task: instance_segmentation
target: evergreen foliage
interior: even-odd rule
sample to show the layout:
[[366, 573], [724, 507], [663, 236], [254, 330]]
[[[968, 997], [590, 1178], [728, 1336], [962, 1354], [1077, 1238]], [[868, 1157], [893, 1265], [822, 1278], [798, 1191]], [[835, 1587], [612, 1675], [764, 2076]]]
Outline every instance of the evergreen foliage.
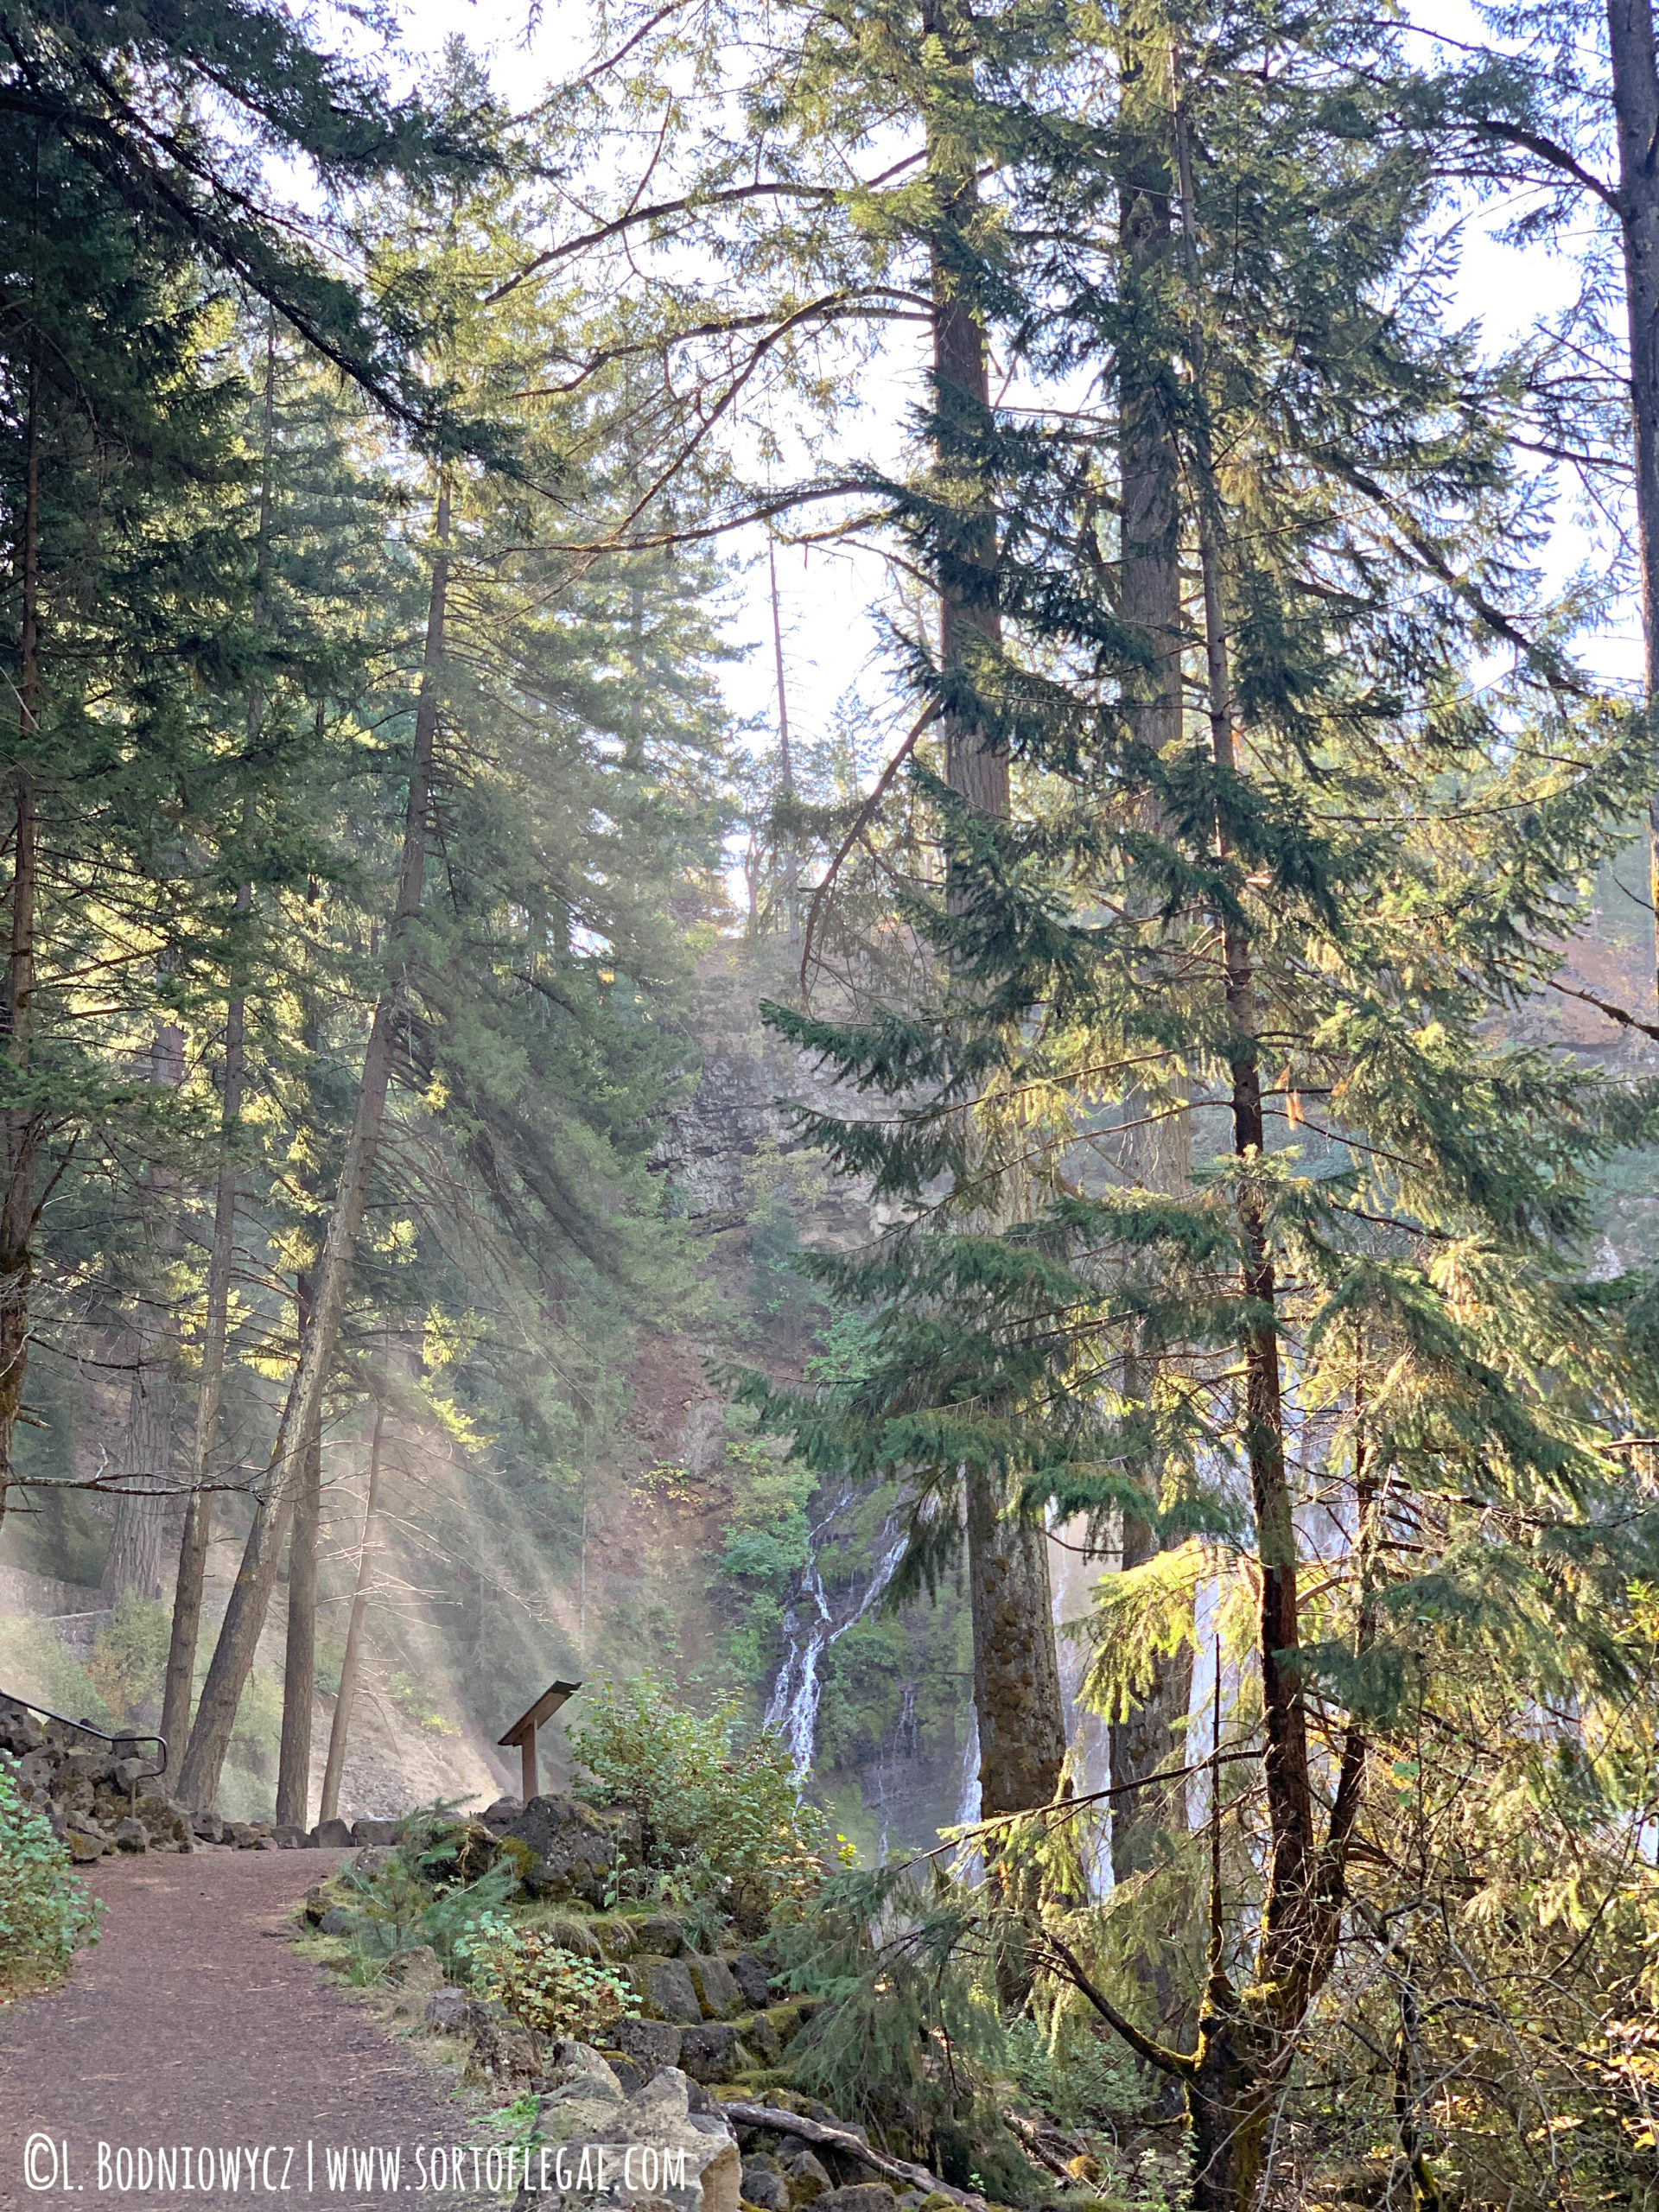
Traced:
[[[1638, 544], [1659, 543], [1650, 245], [1651, 9], [1489, 10], [1489, 43], [1443, 58], [1393, 18], [1211, 0], [605, 10], [607, 60], [543, 100], [511, 103], [458, 41], [404, 93], [393, 53], [348, 61], [301, 19], [247, 0], [86, 10], [39, 3], [10, 12], [0, 69], [0, 663], [8, 957], [0, 1001], [0, 1510], [10, 1559], [105, 1585], [88, 1665], [9, 1623], [0, 1653], [108, 1718], [188, 1719], [208, 1539], [248, 1548], [262, 1615], [289, 1524], [289, 1668], [280, 1697], [238, 1596], [202, 1699], [205, 1790], [308, 1789], [322, 1468], [364, 1470], [350, 1630], [324, 1636], [343, 1756], [358, 1677], [435, 1741], [482, 1691], [608, 1670], [572, 1741], [588, 1784], [641, 1816], [640, 1896], [777, 1942], [820, 2010], [787, 2061], [792, 2083], [1008, 2202], [1084, 2177], [1042, 2132], [1165, 2126], [1185, 2100], [1193, 2212], [1357, 2201], [1580, 2205], [1651, 2198], [1658, 1277], [1649, 1224], [1659, 1023], [1570, 963], [1612, 955], [1606, 908], [1654, 801], [1655, 565], [1642, 568], [1649, 712], [1599, 665], [1630, 563], [1557, 582], [1564, 470], [1619, 523], [1633, 449]], [[1059, 1796], [962, 1829], [957, 1862], [831, 1871], [839, 1787], [925, 1746], [954, 1776], [989, 1661], [1046, 1682], [1047, 1599], [985, 1598], [997, 1541], [1046, 1561], [1045, 1525], [1088, 1565], [1073, 1710], [1046, 1687], [1032, 1728], [1073, 1738]], [[893, 696], [875, 728], [850, 694], [770, 757], [744, 753], [721, 691], [734, 594], [721, 535], [741, 519], [882, 548]], [[603, 2024], [621, 1992], [570, 1925], [505, 1920], [512, 1878], [442, 1807], [350, 1901], [361, 1972], [423, 1941], [551, 2031]], [[772, 1050], [823, 1077], [784, 1143], [753, 1101], [716, 1207], [678, 1150], [719, 993], [765, 998]], [[1580, 299], [1503, 348], [1453, 311], [1466, 194], [1520, 184], [1511, 243], [1556, 242], [1593, 207]], [[0, 1774], [0, 1945], [55, 1974], [89, 1926], [59, 1853]], [[814, 1777], [758, 1721], [791, 1656]], [[754, 1361], [741, 1427], [694, 1380], [708, 1357]], [[1103, 1723], [1110, 1783], [1083, 1787], [1088, 1719]], [[1548, 1022], [1560, 1000], [1623, 1039]]]

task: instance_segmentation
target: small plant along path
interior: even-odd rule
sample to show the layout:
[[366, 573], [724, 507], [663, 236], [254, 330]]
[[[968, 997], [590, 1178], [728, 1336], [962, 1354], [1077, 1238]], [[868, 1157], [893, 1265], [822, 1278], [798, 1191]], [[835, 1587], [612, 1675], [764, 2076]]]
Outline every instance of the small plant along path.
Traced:
[[[470, 2142], [467, 2118], [421, 2066], [286, 1942], [292, 1910], [308, 1888], [351, 1855], [339, 1852], [204, 1851], [104, 1862], [89, 1871], [89, 1885], [108, 1905], [100, 1942], [80, 1955], [67, 1986], [0, 2009], [0, 2208], [139, 2206], [149, 2212], [196, 2212], [257, 2201], [353, 2212], [408, 2202], [429, 2205], [454, 2200], [414, 2193], [416, 2146]], [[235, 2190], [190, 2187], [109, 2182], [99, 2188], [99, 2143], [115, 2152], [192, 2147], [192, 2183], [201, 2149], [242, 2151]], [[329, 2187], [325, 2148], [402, 2146], [403, 2167], [396, 2190], [378, 2177], [359, 2184], [349, 2164], [340, 2187]], [[69, 2190], [49, 2172], [50, 2155], [38, 2144], [26, 2171], [29, 2139], [41, 2134], [68, 2146]], [[307, 2144], [314, 2145], [308, 2194]]]

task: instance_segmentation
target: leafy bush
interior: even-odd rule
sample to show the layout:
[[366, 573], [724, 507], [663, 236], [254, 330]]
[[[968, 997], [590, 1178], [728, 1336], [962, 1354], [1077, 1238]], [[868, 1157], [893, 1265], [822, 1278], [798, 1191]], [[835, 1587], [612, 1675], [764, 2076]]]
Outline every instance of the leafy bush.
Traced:
[[637, 2017], [639, 2005], [628, 1982], [614, 1970], [561, 1945], [556, 1927], [517, 1926], [498, 1912], [481, 1914], [456, 1944], [457, 1954], [470, 1961], [474, 1986], [482, 1996], [499, 2002], [532, 2029], [550, 2036], [594, 2040], [607, 2025], [624, 2017]]
[[161, 1704], [170, 1636], [170, 1611], [160, 1602], [145, 1600], [130, 1589], [118, 1597], [111, 1621], [93, 1643], [86, 1672], [97, 1694], [118, 1723], [136, 1720], [144, 1707]]
[[90, 1898], [82, 1884], [71, 1873], [67, 1850], [54, 1835], [45, 1818], [24, 1803], [12, 1770], [0, 1759], [0, 1988], [13, 1991], [40, 1986], [62, 1977], [78, 1945], [96, 1940], [102, 1906]]
[[650, 1867], [690, 1870], [726, 1888], [759, 1888], [769, 1897], [809, 1892], [822, 1879], [831, 1830], [823, 1814], [801, 1796], [789, 1752], [778, 1736], [764, 1730], [741, 1745], [736, 1740], [740, 1713], [735, 1700], [723, 1702], [706, 1719], [678, 1707], [656, 1679], [644, 1675], [626, 1686], [602, 1685], [591, 1699], [587, 1722], [572, 1738], [574, 1752], [607, 1800], [632, 1804], [640, 1814], [644, 1854]]

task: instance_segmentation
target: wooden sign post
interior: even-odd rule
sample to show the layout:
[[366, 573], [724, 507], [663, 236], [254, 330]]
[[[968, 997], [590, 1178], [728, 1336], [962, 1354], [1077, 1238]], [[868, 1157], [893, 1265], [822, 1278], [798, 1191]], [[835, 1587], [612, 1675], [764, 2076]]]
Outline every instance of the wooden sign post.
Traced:
[[526, 1807], [538, 1793], [537, 1731], [580, 1689], [582, 1684], [556, 1681], [499, 1739], [501, 1747], [518, 1746], [522, 1763], [522, 1801]]

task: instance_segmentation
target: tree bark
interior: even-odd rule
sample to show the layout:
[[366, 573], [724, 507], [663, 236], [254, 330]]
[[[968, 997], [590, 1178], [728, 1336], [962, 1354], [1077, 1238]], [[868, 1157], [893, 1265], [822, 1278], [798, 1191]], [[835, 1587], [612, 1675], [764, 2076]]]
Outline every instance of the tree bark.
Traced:
[[[1625, 272], [1646, 706], [1650, 722], [1659, 722], [1659, 86], [1652, 0], [1607, 0], [1607, 19], [1619, 167], [1618, 201]], [[1656, 912], [1655, 972], [1659, 982], [1659, 779], [1649, 801], [1650, 897]]]
[[[987, 1477], [969, 1476], [968, 1546], [981, 1754], [981, 1819], [1048, 1803], [1058, 1789], [1066, 1748], [1045, 1531], [1007, 1511]], [[1001, 624], [995, 601], [997, 536], [995, 510], [988, 502], [964, 518], [939, 577], [940, 667], [944, 686], [946, 780], [974, 811], [1005, 818], [1009, 809], [1009, 768], [1007, 751], [988, 738], [972, 705], [975, 646], [1000, 645]], [[931, 264], [935, 392], [940, 462], [950, 466], [948, 424], [971, 429], [990, 416], [985, 336], [944, 239], [970, 234], [978, 198], [975, 169], [929, 123], [929, 168], [939, 206]], [[962, 26], [938, 0], [924, 0], [924, 37], [938, 40], [950, 66], [969, 69], [971, 54]]]
[[[1296, 1535], [1285, 1448], [1275, 1266], [1254, 1166], [1265, 1152], [1253, 943], [1246, 923], [1235, 913], [1219, 918], [1234, 1157], [1238, 1164], [1235, 1207], [1242, 1250], [1243, 1441], [1249, 1469], [1260, 1573], [1257, 1638], [1265, 1737], [1264, 1776], [1269, 1837], [1266, 1891], [1252, 1988], [1235, 2001], [1217, 1956], [1213, 1965], [1188, 2101], [1193, 2125], [1195, 2212], [1244, 2212], [1257, 2201], [1270, 2108], [1294, 2050], [1294, 2030], [1329, 1971], [1341, 1908], [1352, 1790], [1339, 1787], [1323, 1854], [1316, 1840], [1302, 1686], [1295, 1656], [1300, 1639]], [[1194, 391], [1190, 449], [1202, 587], [1207, 697], [1217, 795], [1215, 861], [1224, 867], [1230, 857], [1224, 822], [1227, 788], [1238, 775], [1224, 587], [1224, 512], [1211, 445], [1191, 168], [1179, 105], [1175, 106], [1175, 141], [1190, 295], [1187, 357]]]
[[[174, 1171], [151, 1167], [142, 1179], [156, 1236], [148, 1297], [139, 1297], [130, 1332], [133, 1362], [123, 1485], [117, 1500], [115, 1527], [101, 1581], [102, 1595], [111, 1603], [130, 1590], [149, 1603], [162, 1598], [169, 1522], [175, 1522], [172, 1463], [176, 1429], [179, 1322], [167, 1277], [178, 1247], [177, 1210], [180, 1181]], [[175, 1025], [168, 1023], [157, 1033], [150, 1048], [150, 1084], [177, 1090], [184, 1077], [184, 1036]]]
[[317, 1604], [317, 1556], [321, 1502], [321, 1423], [311, 1428], [304, 1453], [289, 1546], [289, 1574], [283, 1712], [276, 1804], [276, 1822], [304, 1829], [307, 1826], [315, 1688]]
[[[161, 1732], [170, 1747], [181, 1746], [189, 1721], [213, 1511], [212, 1465], [216, 1446], [227, 1332], [229, 1296], [233, 1264], [239, 1134], [245, 1068], [245, 1001], [235, 980], [227, 1001], [218, 1170], [190, 1483], [177, 1571]], [[245, 918], [251, 909], [251, 884], [245, 881], [238, 889], [233, 913]]]
[[420, 910], [425, 861], [426, 828], [443, 656], [449, 567], [449, 497], [447, 480], [441, 478], [435, 522], [435, 541], [421, 688], [408, 794], [399, 887], [388, 942], [389, 974], [375, 1008], [353, 1122], [348, 1138], [318, 1273], [316, 1310], [290, 1385], [269, 1470], [206, 1682], [180, 1778], [180, 1794], [186, 1804], [206, 1808], [213, 1802], [301, 1486], [305, 1443], [320, 1420], [385, 1113], [396, 1036], [408, 994], [413, 923]]
[[[1121, 520], [1118, 612], [1144, 648], [1145, 664], [1128, 681], [1126, 713], [1135, 738], [1150, 752], [1161, 755], [1183, 734], [1183, 618], [1179, 564], [1179, 451], [1166, 393], [1171, 369], [1167, 314], [1173, 259], [1173, 155], [1167, 41], [1125, 16], [1120, 39], [1120, 139], [1122, 149], [1119, 194], [1122, 300], [1130, 333], [1117, 349]], [[1192, 1653], [1191, 1644], [1158, 1659], [1147, 1697], [1109, 1732], [1110, 1777], [1115, 1788], [1164, 1770], [1179, 1756], [1191, 1691]], [[1111, 1849], [1115, 1880], [1122, 1882], [1156, 1864], [1161, 1832], [1184, 1815], [1184, 1783], [1114, 1800]], [[1178, 1194], [1190, 1188], [1191, 1136], [1186, 1116], [1134, 1133], [1126, 1145], [1130, 1172], [1148, 1189]], [[1154, 1555], [1159, 1545], [1147, 1518], [1124, 1514], [1121, 1567], [1128, 1571]], [[1133, 1401], [1142, 1386], [1137, 1347], [1130, 1347], [1124, 1395]], [[1124, 1119], [1138, 1120], [1139, 1094], [1130, 1094]], [[1160, 2012], [1168, 2020], [1170, 1992], [1160, 1989]]]
[[[175, 1584], [162, 1731], [169, 1747], [180, 1745], [189, 1724], [206, 1570], [213, 1519], [212, 1461], [216, 1445], [226, 1341], [238, 1192], [238, 1160], [245, 1052], [245, 934], [252, 910], [252, 881], [238, 884], [232, 912], [219, 1160], [190, 1484]], [[263, 400], [261, 483], [257, 516], [254, 610], [257, 623], [265, 619], [270, 556], [276, 378], [275, 315], [268, 315]], [[264, 716], [264, 686], [256, 683], [247, 697], [246, 728], [251, 750]], [[257, 818], [251, 790], [244, 796], [243, 831], [251, 833]]]
[[364, 1520], [354, 1588], [322, 1785], [319, 1821], [336, 1818], [365, 1631], [378, 1522], [382, 1440], [385, 1419], [384, 1405], [377, 1401], [371, 1441]]
[[[39, 643], [40, 373], [36, 343], [30, 353], [21, 563], [22, 594], [18, 696], [21, 749], [13, 804], [13, 867], [10, 920], [10, 954], [4, 1003], [0, 1012], [12, 1084], [22, 1086], [30, 1068], [39, 870], [39, 829], [35, 778], [27, 755], [40, 744], [42, 696]], [[14, 1480], [12, 1444], [23, 1402], [34, 1266], [35, 1173], [41, 1126], [40, 1113], [23, 1098], [17, 1098], [3, 1113], [6, 1184], [0, 1206], [0, 1522], [3, 1520]]]

